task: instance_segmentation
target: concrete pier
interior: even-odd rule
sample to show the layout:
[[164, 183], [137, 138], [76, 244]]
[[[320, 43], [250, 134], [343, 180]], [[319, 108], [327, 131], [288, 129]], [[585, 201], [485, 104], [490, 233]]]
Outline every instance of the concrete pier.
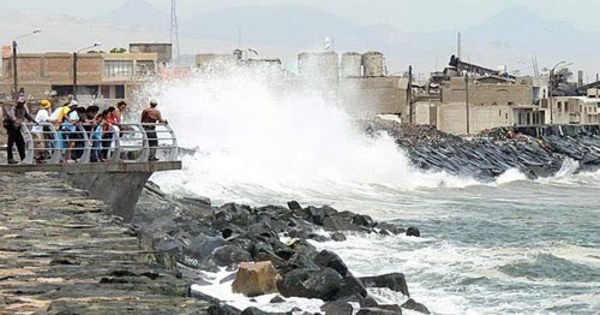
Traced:
[[181, 278], [173, 259], [142, 245], [132, 228], [119, 217], [107, 214], [107, 206], [102, 202], [89, 197], [89, 192], [75, 188], [66, 180], [57, 175], [37, 173], [18, 174], [14, 173], [0, 173], [0, 314], [206, 314], [209, 303], [187, 297], [190, 284]]

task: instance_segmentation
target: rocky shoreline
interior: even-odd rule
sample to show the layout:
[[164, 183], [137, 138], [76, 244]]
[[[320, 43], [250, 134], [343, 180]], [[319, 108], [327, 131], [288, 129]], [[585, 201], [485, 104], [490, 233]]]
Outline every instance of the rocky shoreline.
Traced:
[[[271, 303], [281, 302], [290, 297], [318, 298], [326, 303], [322, 308], [322, 314], [401, 314], [402, 308], [415, 310], [428, 314], [428, 309], [411, 298], [404, 274], [398, 273], [359, 278], [354, 277], [342, 259], [332, 251], [324, 250], [318, 251], [310, 242], [345, 241], [344, 232], [375, 233], [392, 237], [401, 233], [418, 237], [421, 231], [414, 227], [403, 229], [390, 224], [375, 221], [368, 216], [337, 210], [328, 206], [316, 207], [303, 207], [297, 202], [291, 200], [286, 207], [276, 206], [253, 207], [230, 203], [215, 208], [207, 198], [178, 198], [166, 195], [150, 182], [142, 194], [133, 221], [143, 240], [161, 252], [168, 253], [177, 261], [190, 279], [200, 285], [209, 284], [198, 271], [217, 272], [221, 267], [233, 272], [240, 266], [238, 273], [230, 274], [229, 280], [236, 279], [233, 289], [249, 297], [274, 292], [280, 293]], [[366, 292], [369, 287], [387, 288], [407, 298], [403, 305], [381, 305]], [[214, 314], [269, 314], [254, 308], [239, 310], [220, 303], [210, 311]], [[218, 303], [216, 299], [195, 290], [193, 296]], [[245, 279], [259, 278], [247, 283], [239, 284], [240, 278]], [[298, 308], [289, 312], [302, 313]], [[247, 262], [257, 262], [248, 266]]]
[[465, 138], [451, 135], [438, 131], [435, 126], [425, 125], [408, 125], [376, 117], [358, 122], [362, 129], [372, 135], [385, 132], [395, 139], [396, 143], [407, 151], [409, 158], [413, 164], [425, 170], [444, 171], [456, 175], [471, 176], [484, 181], [492, 180], [510, 169], [517, 169], [531, 179], [551, 176], [557, 173], [568, 159], [578, 163], [577, 171], [592, 171], [600, 169], [600, 125], [564, 125], [517, 127], [505, 127], [493, 129], [471, 138]]

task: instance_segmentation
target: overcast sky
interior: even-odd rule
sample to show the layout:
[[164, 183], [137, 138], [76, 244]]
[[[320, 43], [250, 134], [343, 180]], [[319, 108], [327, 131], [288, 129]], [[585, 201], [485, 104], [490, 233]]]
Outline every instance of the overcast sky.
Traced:
[[[515, 6], [524, 6], [536, 11], [543, 17], [565, 21], [582, 30], [595, 32], [600, 29], [600, 20], [597, 16], [600, 11], [600, 1], [596, 0], [501, 0], [495, 1], [485, 0], [325, 0], [178, 0], [179, 13], [182, 18], [194, 12], [211, 10], [234, 6], [267, 6], [283, 4], [294, 4], [318, 7], [329, 11], [363, 25], [379, 23], [386, 23], [403, 31], [457, 30], [478, 24], [502, 10]], [[129, 0], [0, 0], [0, 7], [12, 8], [21, 11], [67, 14], [87, 18], [105, 14], [117, 8]], [[144, 0], [168, 13], [171, 0]]]

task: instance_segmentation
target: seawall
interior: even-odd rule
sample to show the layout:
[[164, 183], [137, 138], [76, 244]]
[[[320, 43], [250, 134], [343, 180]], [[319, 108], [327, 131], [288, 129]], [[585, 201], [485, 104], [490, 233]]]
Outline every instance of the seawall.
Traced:
[[35, 173], [22, 174], [0, 173], [0, 314], [155, 314], [159, 313], [184, 314], [202, 314], [207, 312], [209, 303], [188, 297], [190, 283], [183, 279], [173, 258], [143, 245], [132, 227], [117, 216], [109, 214], [109, 207], [102, 202], [91, 197], [88, 191], [76, 189], [65, 179], [58, 175]]

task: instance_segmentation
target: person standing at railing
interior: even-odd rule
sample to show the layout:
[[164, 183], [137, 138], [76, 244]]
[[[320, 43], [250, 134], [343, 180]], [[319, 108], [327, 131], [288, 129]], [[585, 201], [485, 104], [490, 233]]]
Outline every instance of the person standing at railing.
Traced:
[[104, 121], [106, 117], [105, 113], [96, 117], [93, 125], [93, 129], [90, 136], [92, 149], [90, 159], [91, 162], [100, 162], [104, 160], [101, 155], [102, 147], [102, 138], [104, 125]]
[[[156, 108], [158, 104], [157, 100], [152, 99], [150, 102], [150, 107], [144, 109], [141, 114], [141, 124], [152, 124], [161, 123], [168, 124], [167, 120], [162, 118], [161, 112]], [[156, 157], [156, 153], [158, 145], [158, 140], [156, 131], [154, 125], [142, 125], [145, 131], [148, 138], [149, 151], [150, 151], [149, 157], [149, 161], [158, 161], [158, 158]]]
[[8, 164], [15, 164], [19, 163], [13, 158], [13, 148], [16, 143], [19, 156], [22, 162], [25, 158], [25, 144], [23, 136], [21, 132], [22, 125], [26, 119], [37, 124], [27, 108], [24, 95], [19, 95], [16, 105], [9, 108], [3, 108], [3, 114], [4, 118], [3, 125], [7, 132], [8, 137], [7, 142], [7, 160]]
[[115, 108], [111, 107], [102, 112], [103, 119], [102, 138], [101, 147], [102, 147], [100, 160], [103, 161], [109, 158], [109, 149], [111, 146], [113, 139], [114, 132], [113, 131], [113, 125], [115, 122], [114, 112]]
[[79, 114], [77, 110], [78, 104], [74, 99], [70, 104], [70, 109], [68, 113], [63, 117], [64, 119], [61, 130], [63, 134], [63, 138], [67, 146], [64, 157], [63, 162], [70, 163], [76, 162], [71, 158], [71, 153], [75, 146], [75, 142], [80, 138], [81, 134], [79, 134], [77, 130], [77, 126], [80, 121]]
[[32, 128], [32, 133], [35, 139], [35, 159], [36, 163], [43, 163], [45, 156], [45, 150], [46, 146], [45, 143], [48, 137], [45, 137], [46, 133], [51, 130], [47, 130], [48, 125], [43, 125], [49, 122], [50, 114], [48, 112], [52, 105], [50, 101], [46, 100], [42, 100], [39, 104], [40, 108], [38, 110], [36, 114], [35, 121], [39, 124]]

